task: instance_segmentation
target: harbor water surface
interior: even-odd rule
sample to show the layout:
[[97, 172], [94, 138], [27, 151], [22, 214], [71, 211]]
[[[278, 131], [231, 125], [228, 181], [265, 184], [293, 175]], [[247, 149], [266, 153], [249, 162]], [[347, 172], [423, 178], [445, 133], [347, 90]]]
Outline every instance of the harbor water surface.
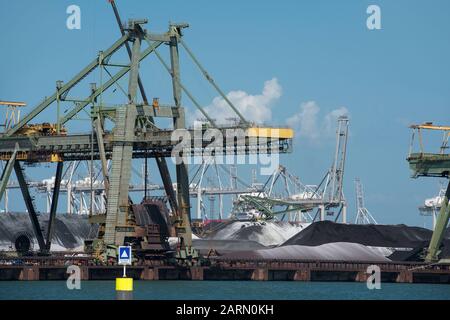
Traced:
[[[321, 282], [284, 282], [272, 281], [268, 282], [246, 281], [228, 281], [224, 282], [212, 281], [134, 281], [134, 299], [163, 300], [205, 300], [209, 299], [232, 300], [248, 299], [303, 300], [321, 299], [338, 300], [366, 299], [375, 300], [391, 299], [422, 300], [434, 299], [439, 300], [450, 300], [450, 285], [420, 284], [404, 284], [382, 283], [381, 289], [369, 290], [365, 283]], [[38, 300], [54, 300], [69, 299], [102, 300], [115, 299], [115, 281], [91, 281], [81, 282], [81, 290], [68, 290], [65, 281], [1, 281], [0, 286], [0, 300], [21, 300], [25, 299]]]

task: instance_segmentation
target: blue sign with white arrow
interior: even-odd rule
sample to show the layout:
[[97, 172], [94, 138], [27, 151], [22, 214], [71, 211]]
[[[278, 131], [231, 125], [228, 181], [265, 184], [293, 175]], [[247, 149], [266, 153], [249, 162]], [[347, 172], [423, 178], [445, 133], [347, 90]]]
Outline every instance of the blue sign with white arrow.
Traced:
[[132, 259], [131, 246], [120, 246], [118, 252], [118, 264], [121, 265], [131, 265], [132, 263]]

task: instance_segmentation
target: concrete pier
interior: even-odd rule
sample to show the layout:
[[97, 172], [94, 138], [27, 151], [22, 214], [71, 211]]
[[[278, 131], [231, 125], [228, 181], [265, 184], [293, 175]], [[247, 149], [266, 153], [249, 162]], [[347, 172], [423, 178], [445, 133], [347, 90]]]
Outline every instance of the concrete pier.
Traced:
[[403, 270], [398, 273], [396, 282], [403, 283], [413, 283], [413, 271]]
[[194, 280], [204, 280], [203, 273], [203, 268], [201, 267], [192, 267], [190, 268], [191, 274], [191, 279]]
[[28, 266], [21, 269], [20, 278], [20, 280], [31, 281], [39, 280], [40, 270], [39, 266], [32, 266], [30, 267]]
[[267, 268], [257, 268], [253, 270], [253, 272], [251, 280], [262, 281], [267, 281], [269, 277], [268, 278], [268, 273], [269, 273]]
[[303, 270], [299, 270], [295, 271], [294, 278], [293, 280], [296, 281], [310, 281], [311, 277], [311, 274], [309, 269], [301, 269]]
[[141, 276], [141, 280], [159, 280], [158, 273], [158, 268], [145, 268], [142, 273]]
[[368, 274], [364, 271], [359, 271], [356, 276], [356, 277], [355, 281], [358, 282], [366, 282], [368, 280], [369, 274]]

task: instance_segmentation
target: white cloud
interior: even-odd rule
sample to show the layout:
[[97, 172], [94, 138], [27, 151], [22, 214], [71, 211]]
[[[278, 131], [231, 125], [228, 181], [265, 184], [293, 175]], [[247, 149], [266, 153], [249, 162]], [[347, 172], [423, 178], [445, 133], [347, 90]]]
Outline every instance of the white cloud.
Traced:
[[[276, 100], [280, 98], [282, 93], [282, 89], [276, 77], [270, 80], [265, 81], [262, 93], [257, 95], [253, 95], [241, 90], [231, 91], [226, 95], [227, 97], [239, 111], [247, 121], [260, 123], [272, 120], [272, 112], [271, 108]], [[237, 116], [225, 100], [221, 97], [215, 97], [211, 103], [211, 104], [204, 108], [207, 114], [218, 123], [230, 122], [226, 118], [237, 118]], [[195, 115], [196, 119], [204, 117], [198, 110]]]
[[309, 102], [302, 103], [298, 112], [286, 120], [287, 124], [295, 130], [297, 136], [315, 141], [319, 140], [319, 139], [331, 136], [335, 132], [337, 120], [340, 116], [348, 115], [348, 109], [344, 107], [337, 108], [328, 113], [322, 118], [320, 118], [320, 108], [315, 101], [307, 101]]
[[342, 116], [347, 116], [349, 113], [348, 109], [344, 107], [340, 107], [340, 108], [333, 110], [326, 115], [324, 119], [324, 124], [326, 133], [327, 132], [334, 132], [336, 128], [337, 119]]
[[291, 117], [287, 119], [287, 123], [290, 127], [294, 128], [298, 135], [303, 137], [307, 137], [314, 140], [318, 138], [319, 134], [317, 127], [317, 120], [320, 109], [317, 104], [313, 101], [309, 101], [301, 104], [299, 112], [295, 114]]

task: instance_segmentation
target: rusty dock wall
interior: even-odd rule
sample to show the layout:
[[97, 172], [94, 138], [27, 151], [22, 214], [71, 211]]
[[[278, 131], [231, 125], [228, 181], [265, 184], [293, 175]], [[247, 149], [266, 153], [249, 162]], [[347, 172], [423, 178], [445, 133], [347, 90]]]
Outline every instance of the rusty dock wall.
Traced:
[[[207, 266], [177, 266], [165, 264], [160, 261], [152, 261], [144, 265], [135, 265], [127, 268], [127, 274], [135, 280], [147, 280], [151, 281], [164, 280], [214, 280], [229, 281], [235, 280], [246, 281], [328, 281], [366, 282], [369, 276], [367, 272], [369, 266], [376, 265], [381, 269], [381, 282], [402, 283], [435, 283], [450, 284], [450, 264], [429, 265], [422, 263], [400, 262], [383, 263], [355, 262], [306, 261], [294, 260], [289, 261], [251, 260], [224, 260], [218, 258], [209, 260]], [[67, 268], [71, 265], [79, 266], [81, 280], [112, 280], [122, 275], [122, 267], [111, 265], [95, 265], [89, 258], [45, 258], [41, 257], [27, 259], [19, 262], [9, 263], [4, 259], [0, 265], [0, 280], [8, 281], [64, 280], [68, 278]]]

